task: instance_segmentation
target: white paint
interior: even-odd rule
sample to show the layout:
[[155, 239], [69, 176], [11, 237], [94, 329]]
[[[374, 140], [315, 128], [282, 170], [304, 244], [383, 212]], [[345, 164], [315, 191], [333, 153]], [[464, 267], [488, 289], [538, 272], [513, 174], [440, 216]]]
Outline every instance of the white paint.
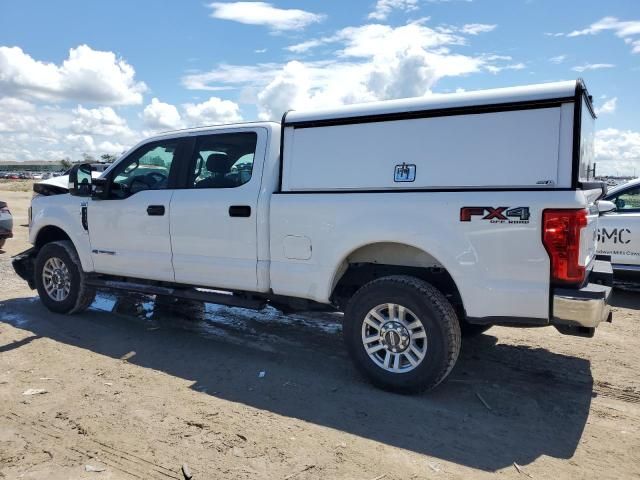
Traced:
[[[384, 243], [384, 256], [402, 264], [441, 265], [450, 273], [461, 294], [468, 316], [526, 317], [549, 318], [549, 257], [541, 242], [542, 211], [548, 208], [583, 208], [594, 202], [598, 191], [456, 191], [452, 192], [275, 194], [279, 178], [280, 125], [272, 123], [257, 123], [172, 132], [150, 140], [234, 131], [249, 130], [259, 132], [258, 148], [251, 181], [240, 188], [140, 192], [125, 200], [89, 201], [91, 243], [80, 225], [80, 198], [63, 195], [35, 198], [32, 242], [43, 225], [58, 225], [70, 234], [80, 255], [83, 268], [117, 274], [152, 279], [167, 279], [199, 286], [273, 293], [326, 302], [350, 255], [361, 247]], [[289, 189], [392, 189], [395, 165], [404, 162], [417, 165], [415, 185], [430, 188], [446, 186], [530, 186], [541, 180], [553, 182], [551, 187], [569, 186], [572, 154], [573, 104], [561, 107], [294, 130], [288, 127], [285, 132], [284, 188]], [[369, 104], [319, 112], [290, 113], [289, 121], [306, 121], [413, 110], [572, 97], [576, 82], [565, 83]], [[529, 223], [493, 223], [475, 216], [471, 222], [459, 222], [460, 209], [465, 206], [529, 207]], [[597, 216], [593, 213], [583, 234], [582, 259], [587, 264], [592, 256]], [[230, 205], [249, 205], [253, 209], [251, 218], [230, 218], [227, 211]], [[170, 208], [164, 217], [146, 217], [146, 205], [169, 202]], [[91, 258], [91, 247], [116, 251], [118, 255]], [[269, 320], [281, 316], [269, 311], [251, 318]], [[411, 247], [393, 251], [393, 244]], [[215, 310], [223, 316], [229, 311]]]
[[[287, 127], [289, 142], [285, 140], [285, 170], [283, 191], [343, 189], [347, 190], [427, 188], [451, 187], [536, 186], [541, 182], [570, 187], [570, 177], [559, 184], [558, 171], [560, 120], [560, 107], [505, 112], [451, 116], [324, 127], [295, 129]], [[416, 166], [416, 177], [414, 182], [394, 182], [395, 166], [404, 163]]]
[[289, 259], [305, 260], [309, 260], [312, 255], [311, 241], [308, 237], [304, 236], [287, 235], [284, 240], [283, 244], [285, 257]]
[[[598, 254], [610, 255], [615, 269], [615, 265], [630, 265], [640, 267], [640, 210], [634, 211], [626, 211], [624, 207], [604, 214], [600, 217], [598, 225], [600, 236], [598, 244]], [[618, 196], [628, 199], [628, 192], [640, 190], [640, 180], [634, 180], [626, 184], [611, 189], [606, 198], [615, 201]]]
[[[258, 136], [251, 179], [245, 184], [235, 188], [209, 188], [176, 190], [172, 198], [170, 212], [173, 265], [177, 282], [206, 286], [253, 291], [257, 290], [257, 208], [261, 182], [261, 175], [267, 141], [267, 128], [237, 128], [225, 130], [221, 133], [255, 132]], [[251, 217], [230, 217], [228, 207], [233, 206], [249, 206], [251, 210]]]
[[[88, 213], [89, 233], [92, 251], [113, 252], [113, 254], [101, 253], [92, 253], [95, 272], [166, 281], [174, 281], [171, 245], [169, 233], [169, 211], [173, 190], [144, 190], [124, 199], [104, 200], [96, 200], [88, 199]], [[167, 213], [162, 216], [149, 216], [146, 208], [151, 205], [163, 205]]]
[[371, 102], [327, 109], [304, 111], [292, 111], [287, 116], [287, 122], [301, 122], [362, 116], [416, 111], [434, 109], [477, 106], [516, 102], [533, 101], [573, 97], [576, 89], [576, 81], [564, 81], [541, 84], [446, 94], [435, 94], [423, 97], [410, 98], [395, 100]]

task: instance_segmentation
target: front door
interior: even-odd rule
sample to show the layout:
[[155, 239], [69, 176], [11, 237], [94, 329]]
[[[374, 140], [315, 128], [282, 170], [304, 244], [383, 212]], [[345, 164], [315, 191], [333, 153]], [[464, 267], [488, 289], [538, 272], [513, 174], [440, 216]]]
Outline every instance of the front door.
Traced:
[[257, 284], [257, 208], [267, 136], [266, 129], [256, 128], [242, 128], [214, 134], [196, 136], [185, 188], [175, 191], [171, 203], [171, 230], [173, 254], [173, 264], [176, 282], [194, 285], [239, 290], [255, 291]]
[[151, 280], [174, 281], [171, 253], [170, 226], [169, 221], [171, 200], [175, 190], [174, 186], [177, 162], [185, 142], [179, 139], [168, 139], [143, 145], [116, 165], [108, 175], [110, 179], [108, 199], [92, 199], [88, 201], [88, 227], [95, 270], [100, 273], [111, 274]]

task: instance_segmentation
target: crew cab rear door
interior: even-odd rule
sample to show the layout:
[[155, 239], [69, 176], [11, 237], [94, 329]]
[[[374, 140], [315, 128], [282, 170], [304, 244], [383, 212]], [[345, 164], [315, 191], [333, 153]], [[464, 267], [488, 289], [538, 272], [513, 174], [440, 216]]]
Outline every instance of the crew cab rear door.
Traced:
[[221, 130], [215, 133], [194, 135], [192, 152], [184, 178], [183, 188], [176, 190], [172, 198], [170, 220], [174, 270], [176, 282], [199, 286], [212, 287], [234, 290], [255, 290], [257, 285], [257, 207], [267, 140], [267, 129], [246, 127]]

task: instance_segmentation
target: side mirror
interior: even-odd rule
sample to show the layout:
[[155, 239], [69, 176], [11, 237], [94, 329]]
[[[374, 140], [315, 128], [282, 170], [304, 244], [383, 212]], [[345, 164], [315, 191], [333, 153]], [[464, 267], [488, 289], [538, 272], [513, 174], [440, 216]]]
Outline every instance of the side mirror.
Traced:
[[89, 197], [92, 193], [92, 178], [91, 173], [92, 169], [91, 164], [86, 164], [76, 165], [69, 171], [69, 193], [74, 196]]
[[95, 199], [107, 199], [109, 194], [108, 195], [109, 178], [93, 178], [92, 181], [93, 187], [93, 191], [91, 196]]
[[615, 203], [610, 201], [604, 200], [598, 200], [597, 203], [598, 209], [600, 213], [601, 214], [614, 211], [618, 208], [617, 207]]

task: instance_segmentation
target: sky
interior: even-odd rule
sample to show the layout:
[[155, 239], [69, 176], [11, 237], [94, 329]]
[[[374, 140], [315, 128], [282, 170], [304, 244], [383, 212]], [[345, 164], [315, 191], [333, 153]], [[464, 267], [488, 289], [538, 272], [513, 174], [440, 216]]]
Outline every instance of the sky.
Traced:
[[584, 78], [598, 111], [596, 147], [597, 174], [640, 174], [640, 1], [636, 0], [276, 0], [265, 2], [122, 0], [96, 1], [78, 0], [0, 0], [0, 159], [13, 161], [79, 159], [83, 155], [118, 154], [142, 139], [157, 132], [193, 126], [268, 119], [279, 120], [286, 109], [309, 109], [363, 102]]

